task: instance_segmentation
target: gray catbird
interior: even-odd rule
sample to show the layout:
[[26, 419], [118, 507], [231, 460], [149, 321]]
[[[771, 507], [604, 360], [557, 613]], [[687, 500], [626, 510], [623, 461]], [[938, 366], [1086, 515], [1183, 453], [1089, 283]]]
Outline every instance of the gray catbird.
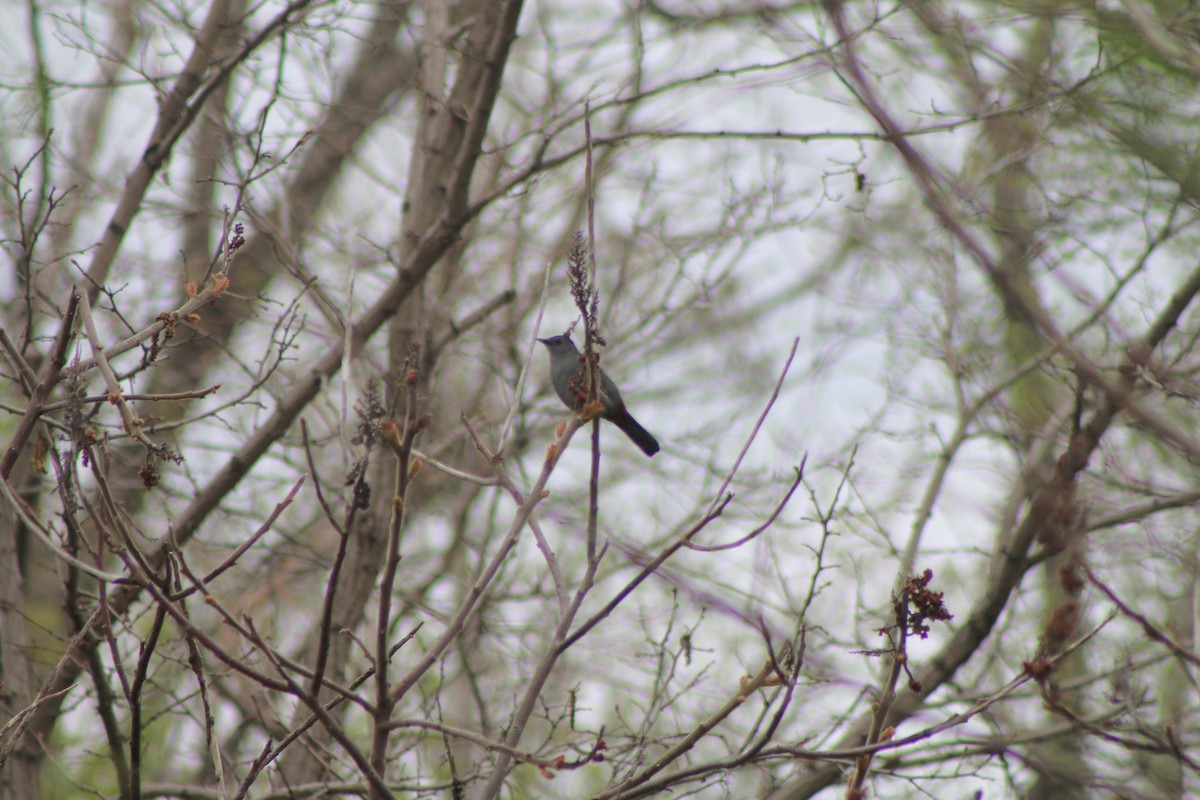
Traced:
[[[550, 359], [550, 371], [551, 381], [557, 395], [570, 409], [577, 410], [583, 405], [586, 378], [584, 374], [585, 365], [573, 341], [566, 334], [538, 340], [548, 348]], [[601, 368], [599, 399], [604, 409], [599, 416], [612, 422], [632, 440], [647, 456], [652, 456], [660, 450], [657, 440], [628, 413], [617, 386]]]

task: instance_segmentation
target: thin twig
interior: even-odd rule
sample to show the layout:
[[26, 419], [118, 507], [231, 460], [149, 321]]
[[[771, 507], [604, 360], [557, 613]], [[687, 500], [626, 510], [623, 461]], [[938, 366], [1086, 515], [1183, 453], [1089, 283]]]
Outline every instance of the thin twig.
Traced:
[[1098, 578], [1089, 565], [1083, 563], [1082, 567], [1090, 582], [1106, 595], [1123, 615], [1138, 623], [1147, 636], [1168, 648], [1175, 656], [1188, 662], [1195, 666], [1200, 667], [1200, 658], [1192, 650], [1177, 642], [1169, 636], [1157, 625], [1150, 621], [1148, 617], [1136, 611], [1121, 600], [1117, 594], [1107, 585]]
[[[779, 668], [774, 659], [768, 659], [756, 674], [748, 679], [743, 678], [737, 692], [715, 712], [701, 722], [679, 742], [627, 780], [598, 795], [595, 800], [609, 800], [647, 781], [693, 748], [698, 741], [705, 736], [736, 710], [744, 705], [751, 694], [766, 686]], [[791, 646], [786, 644], [782, 655], [786, 658]]]
[[[391, 689], [390, 698], [393, 703], [398, 702], [455, 641], [515, 545], [519, 534], [534, 509], [546, 495], [545, 486], [563, 448], [582, 423], [577, 417], [565, 426], [563, 433], [551, 447], [539, 476], [525, 501], [517, 510], [509, 529], [504, 536], [496, 553], [479, 575], [442, 633], [409, 670]], [[477, 449], [490, 460], [499, 457], [489, 451], [464, 415], [462, 421]]]
[[532, 334], [528, 342], [525, 355], [515, 391], [503, 426], [501, 435], [496, 447], [496, 452], [501, 454], [505, 452], [517, 413], [523, 398], [523, 390], [536, 346], [544, 311], [548, 296], [552, 262], [547, 261], [543, 271], [542, 288], [534, 321]]
[[83, 327], [91, 346], [94, 359], [109, 392], [108, 401], [117, 407], [123, 423], [124, 430], [151, 452], [157, 454], [164, 454], [167, 448], [150, 440], [142, 431], [143, 420], [136, 418], [128, 405], [119, 380], [107, 357], [91, 312], [91, 305], [85, 293], [77, 286], [75, 291], [80, 295], [79, 312]]
[[313, 693], [307, 691], [292, 679], [288, 671], [284, 669], [273, 650], [267, 645], [255, 628], [252, 620], [247, 616], [243, 616], [243, 622], [249, 632], [249, 637], [272, 664], [280, 676], [287, 684], [287, 691], [300, 699], [319, 719], [329, 733], [343, 748], [366, 778], [371, 787], [383, 797], [395, 799], [384, 779], [376, 770], [363, 752]]
[[709, 514], [722, 499], [759, 432], [780, 393], [784, 381], [798, 349], [799, 337], [795, 337], [790, 351], [773, 390], [757, 420], [750, 432], [733, 466], [727, 474], [720, 488], [715, 493], [709, 508]]
[[65, 363], [68, 346], [73, 336], [79, 308], [80, 293], [74, 287], [69, 296], [67, 306], [49, 357], [34, 384], [28, 407], [17, 428], [0, 464], [0, 479], [7, 479], [33, 431], [43, 410], [43, 404], [58, 383], [58, 378]]

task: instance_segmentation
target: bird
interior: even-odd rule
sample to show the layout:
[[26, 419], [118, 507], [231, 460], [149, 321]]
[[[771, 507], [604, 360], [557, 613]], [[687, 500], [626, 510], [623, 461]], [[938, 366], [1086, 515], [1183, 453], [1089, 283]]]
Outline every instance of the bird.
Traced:
[[[583, 373], [585, 365], [575, 344], [566, 334], [537, 340], [545, 345], [549, 353], [551, 383], [557, 395], [568, 408], [577, 411], [583, 406], [586, 381]], [[599, 399], [603, 409], [599, 416], [615, 425], [648, 456], [653, 457], [660, 449], [658, 441], [629, 414], [617, 386], [605, 371], [601, 368]]]

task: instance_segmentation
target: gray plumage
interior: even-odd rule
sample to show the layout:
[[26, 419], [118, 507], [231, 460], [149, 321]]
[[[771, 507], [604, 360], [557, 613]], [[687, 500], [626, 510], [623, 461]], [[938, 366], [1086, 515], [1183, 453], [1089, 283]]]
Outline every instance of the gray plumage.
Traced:
[[[560, 335], [538, 340], [549, 350], [551, 383], [557, 395], [568, 408], [576, 411], [582, 406], [586, 384], [585, 365], [576, 346], [568, 336]], [[618, 388], [605, 371], [601, 368], [599, 399], [604, 409], [599, 416], [615, 424], [648, 456], [652, 456], [660, 450], [657, 440], [628, 413]]]

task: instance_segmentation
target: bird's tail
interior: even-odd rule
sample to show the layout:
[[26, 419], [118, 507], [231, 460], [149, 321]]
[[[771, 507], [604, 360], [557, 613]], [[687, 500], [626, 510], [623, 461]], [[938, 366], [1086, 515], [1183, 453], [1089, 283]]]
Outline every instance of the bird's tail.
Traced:
[[648, 456], [653, 456], [661, 449], [656, 439], [631, 416], [626, 410], [622, 413], [608, 418], [623, 432]]

